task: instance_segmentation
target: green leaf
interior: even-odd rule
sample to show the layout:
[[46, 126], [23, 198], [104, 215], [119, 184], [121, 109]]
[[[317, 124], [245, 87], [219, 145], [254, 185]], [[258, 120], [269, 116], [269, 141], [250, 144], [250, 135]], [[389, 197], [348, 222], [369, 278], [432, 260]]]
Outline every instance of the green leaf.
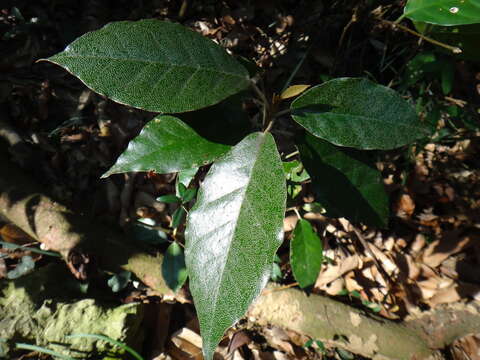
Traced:
[[292, 103], [293, 119], [314, 135], [324, 139], [336, 145], [365, 149], [391, 149], [402, 146], [429, 135], [429, 129], [418, 120], [415, 110], [401, 96], [391, 89], [360, 78], [338, 78], [317, 86], [307, 91]]
[[177, 191], [179, 197], [182, 198], [183, 198], [187, 190], [187, 188], [183, 183], [179, 182], [176, 183], [177, 187], [176, 191]]
[[290, 180], [294, 182], [302, 182], [309, 179], [310, 177], [308, 173], [305, 170], [302, 163], [301, 162], [297, 160], [292, 160], [294, 161], [287, 162], [283, 162], [283, 165], [287, 180]]
[[113, 292], [119, 292], [119, 291], [124, 289], [128, 284], [130, 282], [132, 273], [129, 271], [123, 271], [118, 274], [113, 275], [107, 282], [108, 286], [112, 289]]
[[200, 168], [190, 168], [192, 169], [187, 169], [179, 172], [177, 176], [176, 182], [176, 186], [178, 187], [177, 183], [182, 183], [184, 186], [188, 188], [188, 187], [195, 176], [199, 169]]
[[111, 23], [96, 31], [87, 33], [70, 44], [64, 51], [46, 59], [63, 67], [81, 80], [94, 91], [120, 103], [155, 112], [172, 113], [189, 111], [212, 105], [246, 88], [249, 83], [249, 77], [246, 69], [223, 49], [212, 41], [179, 24], [149, 19], [135, 22], [124, 21]]
[[302, 289], [314, 285], [320, 271], [323, 257], [323, 246], [321, 241], [308, 221], [301, 218], [297, 223], [293, 233], [293, 237], [290, 244], [290, 261], [293, 274]]
[[249, 118], [243, 108], [243, 101], [247, 94], [243, 92], [230, 97], [215, 105], [195, 111], [179, 114], [178, 117], [184, 121], [198, 133], [202, 137], [212, 142], [231, 146], [235, 145], [251, 132], [252, 125]]
[[162, 244], [166, 242], [168, 237], [163, 231], [155, 229], [155, 228], [138, 223], [134, 223], [129, 229], [129, 233], [136, 241], [152, 245], [157, 245]]
[[181, 199], [176, 196], [172, 194], [166, 194], [168, 195], [164, 195], [157, 197], [156, 201], [166, 203], [177, 203], [181, 202]]
[[199, 136], [196, 132], [183, 122], [177, 118], [172, 116], [162, 115], [156, 117], [145, 126], [139, 135], [130, 142], [127, 148], [120, 156], [117, 161], [102, 177], [107, 177], [113, 174], [134, 171], [154, 171], [158, 173], [170, 173], [205, 165], [211, 162], [228, 151], [230, 146], [211, 142]]
[[319, 202], [325, 207], [328, 216], [337, 217], [344, 217], [355, 223], [360, 222], [370, 225], [384, 227], [387, 223], [389, 211], [388, 198], [384, 188], [380, 172], [374, 166], [364, 152], [348, 148], [336, 147], [325, 141], [307, 134], [298, 145], [301, 159], [312, 179], [313, 189]]
[[172, 222], [171, 226], [172, 228], [176, 228], [181, 225], [183, 221], [186, 214], [185, 209], [181, 206], [175, 210], [172, 216]]
[[407, 4], [404, 9], [404, 15], [412, 20], [425, 22], [440, 25], [447, 26], [480, 23], [480, 0], [408, 0]]
[[217, 345], [227, 328], [236, 322], [245, 312], [253, 300], [257, 297], [269, 278], [275, 253], [283, 239], [283, 220], [286, 200], [285, 179], [281, 161], [272, 134], [255, 133], [248, 136], [212, 165], [199, 191], [196, 204], [189, 213], [185, 235], [186, 241], [186, 262], [190, 280], [190, 286], [200, 323], [205, 360], [210, 360]]
[[164, 259], [162, 265], [162, 274], [168, 286], [175, 292], [176, 292], [182, 287], [185, 282], [187, 278], [187, 272], [185, 264], [185, 260], [183, 251], [181, 247], [177, 242], [173, 242], [168, 248], [164, 256]]
[[189, 190], [188, 188], [183, 196], [182, 201], [184, 204], [187, 203], [192, 200], [195, 196], [197, 192], [197, 189], [195, 188], [190, 188]]

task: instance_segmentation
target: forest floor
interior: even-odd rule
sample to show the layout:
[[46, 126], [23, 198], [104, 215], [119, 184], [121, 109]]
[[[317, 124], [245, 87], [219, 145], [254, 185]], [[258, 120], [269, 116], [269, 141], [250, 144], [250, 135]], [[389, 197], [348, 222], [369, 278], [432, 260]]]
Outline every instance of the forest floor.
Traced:
[[[11, 148], [9, 156], [55, 199], [91, 219], [119, 228], [134, 239], [162, 252], [166, 250], [174, 206], [156, 201], [157, 196], [174, 193], [176, 174], [132, 173], [99, 179], [153, 114], [117, 104], [91, 91], [77, 79], [56, 65], [35, 61], [55, 54], [80, 35], [99, 28], [110, 21], [150, 18], [177, 21], [214, 40], [232, 53], [254, 61], [264, 74], [264, 89], [278, 93], [294, 71], [293, 84], [317, 84], [332, 78], [350, 76], [365, 77], [395, 89], [415, 105], [420, 116], [436, 123], [436, 133], [432, 138], [408, 147], [378, 155], [377, 165], [390, 198], [391, 214], [387, 230], [361, 226], [360, 234], [369, 244], [370, 252], [359, 243], [355, 230], [347, 220], [327, 218], [317, 206], [308, 180], [288, 183], [291, 199], [284, 223], [286, 241], [279, 251], [273, 280], [285, 289], [296, 286], [290, 269], [288, 241], [298, 219], [296, 210], [313, 223], [324, 244], [325, 263], [311, 293], [325, 295], [364, 312], [398, 322], [441, 307], [480, 301], [480, 166], [479, 151], [480, 63], [452, 56], [410, 34], [394, 29], [382, 20], [395, 20], [402, 12], [401, 2], [362, 0], [352, 5], [350, 1], [182, 1], [178, 0], [134, 1], [53, 1], [41, 0], [33, 2], [19, 0], [0, 4], [0, 121], [7, 122], [29, 147], [25, 154]], [[161, 296], [135, 281], [126, 281], [117, 292], [108, 294], [108, 300], [118, 304], [137, 301], [148, 303], [162, 321], [149, 326], [150, 335], [142, 350], [147, 359], [200, 359], [200, 338], [196, 315], [186, 286], [175, 296]], [[271, 359], [362, 358], [345, 350], [280, 327], [252, 325], [247, 319], [228, 333], [220, 345], [219, 358], [249, 359]], [[21, 247], [14, 250], [6, 244], [26, 245], [34, 242], [9, 222], [0, 223], [0, 280], [19, 268], [24, 256], [30, 256], [37, 270], [56, 260]], [[457, 359], [480, 359], [480, 337], [469, 335], [441, 350], [444, 356]], [[243, 107], [254, 120], [260, 109], [248, 100]], [[436, 67], [424, 68], [418, 54], [431, 56]], [[280, 141], [279, 146], [284, 156], [296, 151], [290, 143]], [[146, 225], [153, 223], [168, 231], [152, 234]], [[277, 129], [279, 138], [290, 130], [286, 125]], [[377, 268], [370, 250], [382, 267]], [[0, 175], [10, 170], [3, 165]]]

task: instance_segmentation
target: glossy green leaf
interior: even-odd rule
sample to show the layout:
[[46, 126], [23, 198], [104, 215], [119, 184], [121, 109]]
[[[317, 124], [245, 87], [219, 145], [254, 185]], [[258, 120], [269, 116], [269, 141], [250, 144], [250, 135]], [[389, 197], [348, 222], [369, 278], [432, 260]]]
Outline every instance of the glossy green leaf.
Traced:
[[164, 256], [164, 259], [162, 265], [162, 274], [168, 286], [175, 292], [176, 292], [182, 287], [185, 282], [187, 278], [187, 270], [186, 270], [184, 254], [181, 246], [177, 243], [173, 242], [168, 248]]
[[195, 188], [190, 188], [189, 190], [188, 188], [183, 196], [182, 201], [184, 204], [190, 202], [195, 196], [197, 192], [197, 189]]
[[160, 202], [169, 203], [178, 203], [182, 200], [175, 195], [171, 194], [167, 194], [165, 195], [164, 195], [157, 197], [156, 201]]
[[166, 173], [175, 172], [208, 164], [229, 150], [230, 146], [209, 141], [203, 138], [187, 125], [176, 117], [165, 115], [157, 116], [157, 117], [145, 125], [140, 134], [130, 142], [127, 148], [117, 160], [117, 162], [101, 177], [107, 177], [111, 174], [135, 171], [154, 171], [158, 173]]
[[314, 191], [318, 201], [326, 208], [328, 217], [344, 217], [355, 223], [359, 222], [376, 226], [384, 227], [387, 223], [389, 212], [388, 198], [383, 185], [381, 174], [374, 166], [364, 152], [352, 149], [334, 146], [327, 142], [307, 134], [303, 140], [297, 145], [299, 149], [301, 158], [304, 165], [311, 177]]
[[360, 78], [338, 78], [317, 86], [307, 91], [292, 103], [292, 115], [293, 119], [314, 135], [324, 139], [336, 145], [352, 147], [362, 149], [391, 149], [405, 145], [430, 134], [428, 128], [420, 122], [413, 107], [408, 104], [401, 96], [391, 89]]
[[179, 184], [183, 184], [187, 189], [193, 179], [197, 173], [199, 168], [190, 168], [192, 169], [188, 169], [180, 171], [177, 176], [175, 186], [176, 184], [176, 194], [179, 195]]
[[254, 133], [245, 138], [211, 167], [199, 191], [196, 204], [189, 213], [185, 235], [186, 241], [186, 263], [190, 278], [190, 287], [199, 318], [205, 359], [210, 360], [217, 344], [223, 336], [225, 330], [243, 316], [249, 305], [258, 295], [269, 279], [275, 254], [283, 239], [283, 220], [286, 200], [285, 179], [281, 161], [272, 134]]
[[297, 160], [287, 162], [283, 162], [283, 165], [285, 173], [287, 180], [291, 180], [293, 182], [302, 182], [308, 180], [310, 177], [308, 173], [305, 170], [302, 163], [301, 162]]
[[404, 15], [412, 20], [425, 22], [440, 25], [447, 26], [480, 23], [480, 0], [408, 0], [407, 4], [404, 9]]
[[180, 226], [182, 224], [186, 214], [185, 209], [181, 206], [175, 210], [172, 216], [172, 222], [171, 226], [172, 228], [176, 228]]
[[297, 223], [293, 233], [293, 237], [290, 244], [290, 261], [293, 274], [302, 289], [314, 285], [320, 271], [323, 257], [323, 246], [321, 241], [308, 221], [301, 218]]
[[246, 88], [250, 82], [247, 70], [223, 49], [212, 41], [179, 24], [150, 19], [134, 22], [124, 21], [111, 23], [96, 31], [87, 33], [70, 44], [64, 51], [46, 59], [62, 66], [81, 80], [94, 91], [120, 103], [155, 112], [172, 113], [194, 110], [214, 104]]

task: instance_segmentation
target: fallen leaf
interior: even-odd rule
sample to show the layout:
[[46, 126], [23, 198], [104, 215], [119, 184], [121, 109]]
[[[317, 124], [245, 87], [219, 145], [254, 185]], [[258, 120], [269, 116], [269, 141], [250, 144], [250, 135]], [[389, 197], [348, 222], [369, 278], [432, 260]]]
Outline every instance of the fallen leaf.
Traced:
[[398, 199], [395, 204], [394, 209], [397, 216], [401, 218], [406, 219], [410, 218], [413, 214], [415, 209], [415, 204], [411, 196], [407, 193], [403, 193]]
[[337, 265], [328, 265], [324, 267], [324, 271], [322, 271], [317, 279], [315, 284], [315, 288], [322, 288], [329, 283], [337, 279], [348, 272], [352, 270], [357, 269], [360, 263], [359, 257], [355, 254], [342, 259], [338, 260]]
[[453, 231], [445, 234], [442, 238], [431, 243], [425, 250], [422, 257], [423, 262], [429, 266], [433, 268], [437, 267], [445, 260], [450, 256], [464, 250], [470, 246], [476, 243], [478, 239], [475, 239], [471, 236], [465, 236], [462, 238], [458, 237], [458, 231]]

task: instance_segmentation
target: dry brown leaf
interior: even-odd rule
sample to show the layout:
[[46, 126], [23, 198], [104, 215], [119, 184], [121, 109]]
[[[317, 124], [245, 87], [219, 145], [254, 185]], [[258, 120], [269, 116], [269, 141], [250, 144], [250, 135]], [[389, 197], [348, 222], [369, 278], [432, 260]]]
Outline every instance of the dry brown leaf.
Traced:
[[433, 268], [437, 267], [445, 260], [450, 256], [459, 252], [463, 250], [476, 243], [478, 239], [474, 239], [470, 236], [466, 236], [462, 238], [459, 238], [456, 231], [447, 234], [442, 237], [442, 239], [432, 242], [426, 249], [423, 254], [422, 259], [424, 263]]
[[288, 232], [293, 231], [298, 221], [298, 216], [296, 215], [291, 215], [284, 218], [283, 225], [284, 232]]
[[36, 242], [31, 237], [19, 228], [14, 225], [10, 224], [6, 224], [0, 228], [0, 237], [3, 241], [14, 244], [19, 245], [23, 245], [29, 243]]
[[426, 240], [424, 235], [422, 234], [417, 234], [415, 238], [410, 247], [410, 252], [414, 255], [418, 254], [424, 247], [426, 244]]
[[357, 281], [355, 277], [356, 275], [354, 271], [351, 271], [344, 276], [346, 289], [350, 292], [355, 291], [359, 291], [363, 290], [363, 288]]
[[394, 206], [394, 210], [397, 216], [404, 219], [409, 218], [413, 215], [415, 208], [415, 203], [412, 198], [408, 193], [403, 193], [398, 199], [395, 204]]
[[272, 347], [290, 355], [294, 356], [295, 354], [292, 344], [290, 343], [290, 339], [286, 331], [278, 327], [272, 327], [264, 330], [264, 335], [268, 343]]
[[[179, 351], [186, 353], [189, 357], [191, 359], [199, 360], [203, 358], [202, 353], [202, 340], [200, 335], [185, 327], [179, 330], [172, 335], [171, 341]], [[173, 353], [169, 351], [175, 358], [181, 358], [178, 352]]]
[[470, 334], [454, 341], [450, 348], [451, 348], [452, 353], [454, 360], [462, 360], [466, 358], [467, 355], [469, 360], [480, 360], [480, 334]]
[[359, 257], [355, 254], [342, 259], [338, 260], [337, 265], [329, 265], [325, 267], [318, 277], [315, 284], [315, 288], [323, 288], [324, 286], [340, 277], [346, 273], [359, 267], [360, 261]]
[[242, 330], [234, 333], [229, 342], [227, 351], [229, 355], [230, 354], [234, 353], [235, 351], [243, 346], [248, 344], [252, 341], [249, 335], [246, 331]]

